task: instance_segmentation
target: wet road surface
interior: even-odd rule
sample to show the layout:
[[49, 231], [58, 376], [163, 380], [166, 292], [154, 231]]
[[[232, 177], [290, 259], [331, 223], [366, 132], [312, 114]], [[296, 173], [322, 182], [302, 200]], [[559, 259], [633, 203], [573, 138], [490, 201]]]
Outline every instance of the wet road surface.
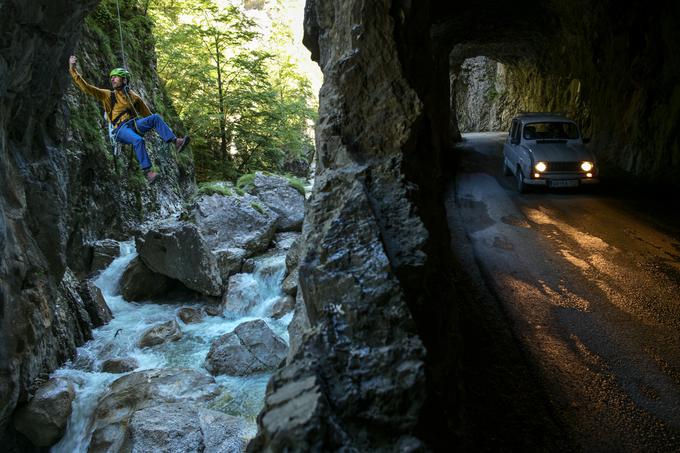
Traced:
[[447, 207], [451, 229], [463, 233], [486, 286], [498, 301], [510, 322], [511, 329], [544, 388], [550, 405], [577, 449], [584, 451], [680, 451], [680, 224], [653, 217], [654, 209], [606, 191], [594, 190], [583, 191], [535, 190], [523, 195], [516, 193], [514, 178], [501, 175], [502, 134], [482, 134], [466, 134], [460, 170], [449, 192]]

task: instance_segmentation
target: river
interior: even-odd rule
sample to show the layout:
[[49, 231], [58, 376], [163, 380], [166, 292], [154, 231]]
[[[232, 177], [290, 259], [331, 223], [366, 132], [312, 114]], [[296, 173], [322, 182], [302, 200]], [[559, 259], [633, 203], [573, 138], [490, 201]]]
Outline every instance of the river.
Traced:
[[[118, 290], [120, 278], [128, 264], [137, 256], [133, 242], [123, 242], [120, 246], [120, 255], [95, 280], [114, 316], [108, 324], [93, 330], [93, 339], [78, 349], [76, 358], [50, 376], [67, 378], [74, 384], [76, 394], [65, 436], [50, 450], [55, 453], [87, 452], [92, 433], [91, 418], [99, 400], [105, 393], [112, 382], [124, 375], [100, 372], [104, 360], [114, 357], [127, 357], [135, 359], [139, 365], [134, 371], [162, 368], [192, 368], [208, 375], [203, 363], [214, 339], [231, 331], [241, 323], [262, 318], [276, 334], [288, 343], [287, 327], [292, 317], [292, 312], [278, 320], [266, 317], [267, 310], [281, 295], [281, 283], [285, 274], [285, 253], [278, 254], [257, 259], [251, 278], [249, 297], [255, 296], [259, 303], [245, 316], [230, 316], [228, 312], [220, 316], [205, 316], [199, 323], [185, 324], [179, 321], [183, 335], [180, 340], [149, 348], [138, 348], [137, 342], [143, 332], [154, 324], [176, 319], [179, 308], [188, 307], [201, 308], [200, 304], [175, 299], [156, 303], [138, 303], [125, 301]], [[263, 373], [246, 377], [216, 376], [216, 381], [222, 388], [224, 395], [211, 403], [209, 408], [245, 418], [251, 426], [251, 436], [256, 432], [256, 417], [262, 406], [265, 389], [270, 373]]]

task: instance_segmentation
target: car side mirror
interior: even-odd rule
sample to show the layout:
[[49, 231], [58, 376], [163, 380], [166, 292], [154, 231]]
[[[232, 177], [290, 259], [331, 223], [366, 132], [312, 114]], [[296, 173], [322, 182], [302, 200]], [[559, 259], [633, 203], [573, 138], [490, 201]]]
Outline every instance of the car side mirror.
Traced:
[[587, 137], [589, 138], [582, 138], [582, 140], [583, 144], [587, 144], [590, 143], [591, 139], [592, 138]]

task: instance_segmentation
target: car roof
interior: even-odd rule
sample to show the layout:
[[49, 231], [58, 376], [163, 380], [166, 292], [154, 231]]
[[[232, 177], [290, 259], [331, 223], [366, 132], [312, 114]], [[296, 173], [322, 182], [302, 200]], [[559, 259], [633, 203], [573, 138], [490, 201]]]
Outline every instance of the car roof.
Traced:
[[519, 114], [516, 118], [523, 123], [534, 122], [540, 122], [561, 121], [575, 123], [575, 121], [570, 119], [564, 114], [560, 113], [540, 112], [524, 112]]

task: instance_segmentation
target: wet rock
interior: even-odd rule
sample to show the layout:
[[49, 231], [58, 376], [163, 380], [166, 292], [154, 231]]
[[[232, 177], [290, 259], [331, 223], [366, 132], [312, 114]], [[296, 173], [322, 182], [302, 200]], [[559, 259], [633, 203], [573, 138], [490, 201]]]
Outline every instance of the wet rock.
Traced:
[[91, 266], [91, 272], [97, 272], [102, 270], [109, 266], [113, 260], [119, 256], [120, 252], [120, 245], [118, 241], [111, 239], [104, 239], [92, 243], [93, 251], [93, 256]]
[[255, 307], [259, 300], [258, 284], [251, 274], [234, 274], [229, 279], [228, 289], [223, 296], [223, 306], [225, 314], [237, 316], [242, 316], [251, 312]]
[[75, 391], [72, 384], [65, 379], [55, 378], [50, 380], [38, 389], [35, 395], [28, 404], [18, 409], [14, 416], [14, 425], [15, 429], [25, 435], [36, 447], [48, 447], [56, 443], [64, 434], [67, 422], [72, 410], [72, 402], [75, 397]]
[[287, 251], [286, 256], [286, 267], [288, 272], [297, 267], [299, 262], [301, 249], [301, 237], [298, 237], [293, 243]]
[[185, 453], [192, 452], [240, 452], [245, 450], [249, 434], [247, 421], [243, 418], [231, 416], [220, 412], [203, 408], [198, 408], [186, 403], [168, 403], [140, 410], [133, 415], [130, 425], [131, 451], [148, 452], [155, 451]]
[[93, 324], [85, 304], [79, 292], [79, 286], [76, 277], [70, 269], [66, 269], [61, 282], [60, 287], [65, 301], [68, 305], [68, 311], [74, 315], [79, 327], [70, 334], [77, 338], [75, 340], [81, 344], [92, 338], [92, 330]]
[[253, 273], [255, 269], [255, 260], [251, 258], [244, 260], [241, 270], [241, 273]]
[[267, 250], [275, 233], [278, 215], [270, 209], [258, 198], [248, 194], [241, 196], [225, 196], [216, 194], [199, 198], [192, 210], [191, 214], [209, 247], [217, 257], [222, 275], [225, 279], [230, 275], [241, 270], [241, 262], [246, 258]]
[[124, 299], [128, 301], [137, 301], [146, 300], [161, 296], [169, 291], [172, 286], [172, 280], [164, 275], [153, 272], [145, 265], [142, 259], [138, 256], [129, 263], [122, 276], [120, 282], [120, 292]]
[[155, 346], [161, 344], [172, 341], [176, 341], [182, 338], [182, 333], [179, 325], [175, 319], [155, 325], [144, 331], [138, 343], [139, 348]]
[[152, 271], [180, 281], [187, 287], [204, 294], [218, 296], [222, 294], [222, 281], [215, 257], [196, 226], [187, 222], [169, 222], [149, 230], [142, 239], [137, 241], [137, 248], [139, 255], [144, 262]]
[[295, 299], [294, 314], [292, 319], [287, 328], [289, 336], [289, 344], [288, 361], [290, 361], [300, 347], [304, 333], [311, 328], [310, 322], [306, 310], [302, 293], [298, 292]]
[[300, 236], [301, 236], [299, 232], [280, 232], [275, 235], [273, 243], [273, 247], [277, 250], [288, 252], [299, 240]]
[[118, 374], [124, 373], [135, 370], [139, 365], [138, 361], [133, 358], [114, 358], [106, 360], [102, 363], [102, 371], [104, 372]]
[[214, 375], [225, 374], [235, 376], [243, 376], [275, 369], [286, 357], [287, 347], [284, 341], [275, 335], [265, 322], [259, 319], [241, 324], [232, 332], [222, 336], [215, 340], [212, 345], [205, 362], [206, 369]]
[[88, 313], [93, 326], [94, 327], [99, 327], [108, 323], [114, 317], [104, 298], [100, 289], [90, 280], [82, 280], [78, 286], [77, 291], [81, 298]]
[[199, 323], [203, 318], [203, 311], [199, 309], [191, 307], [182, 307], [178, 312], [178, 317], [186, 324]]
[[224, 311], [222, 305], [209, 305], [204, 307], [204, 312], [209, 316], [222, 316]]
[[299, 273], [298, 269], [296, 268], [285, 278], [282, 284], [282, 290], [284, 294], [294, 297], [297, 294]]
[[301, 231], [304, 216], [304, 207], [305, 199], [304, 195], [294, 188], [286, 178], [276, 175], [266, 175], [260, 172], [256, 172], [253, 184], [249, 192], [261, 199], [268, 207], [279, 215], [277, 226], [277, 231]]
[[270, 310], [269, 316], [275, 319], [279, 319], [291, 312], [294, 308], [295, 304], [295, 298], [288, 295], [279, 297], [276, 301], [272, 306]]
[[233, 274], [239, 272], [248, 272], [243, 270], [242, 271], [244, 260], [251, 254], [246, 249], [238, 247], [227, 247], [229, 248], [217, 249], [213, 251], [216, 257], [218, 266], [220, 270], [223, 279], [224, 279]]
[[[135, 372], [120, 378], [112, 383], [111, 387], [98, 404], [93, 416], [93, 433], [89, 451], [96, 452], [129, 451], [126, 442], [131, 441], [130, 422], [136, 412], [170, 403], [186, 403], [193, 407], [199, 407], [220, 395], [220, 391], [213, 378], [190, 369], [160, 369]], [[158, 451], [157, 449], [140, 451]]]

